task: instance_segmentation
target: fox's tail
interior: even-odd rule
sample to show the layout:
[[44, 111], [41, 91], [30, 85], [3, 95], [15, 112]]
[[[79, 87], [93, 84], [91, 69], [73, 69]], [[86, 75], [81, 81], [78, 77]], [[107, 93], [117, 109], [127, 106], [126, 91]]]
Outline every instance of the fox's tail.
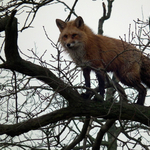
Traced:
[[142, 58], [141, 72], [141, 78], [142, 82], [148, 86], [150, 89], [150, 58], [147, 57], [143, 55]]

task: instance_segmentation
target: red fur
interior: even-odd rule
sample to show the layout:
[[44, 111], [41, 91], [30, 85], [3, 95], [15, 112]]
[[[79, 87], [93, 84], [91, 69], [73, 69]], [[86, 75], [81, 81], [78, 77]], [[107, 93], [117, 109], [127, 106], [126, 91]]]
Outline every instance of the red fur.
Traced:
[[[106, 70], [108, 72], [110, 71], [115, 73], [119, 80], [126, 85], [134, 87], [139, 91], [139, 95], [138, 102], [136, 103], [143, 105], [146, 93], [146, 91], [145, 87], [141, 84], [141, 80], [150, 87], [150, 61], [147, 57], [142, 54], [142, 52], [137, 49], [133, 46], [121, 40], [116, 39], [100, 35], [98, 35], [94, 34], [90, 28], [85, 25], [83, 19], [79, 17], [73, 21], [72, 21], [66, 23], [61, 20], [57, 19], [56, 22], [59, 29], [61, 33], [60, 34], [60, 41], [65, 50], [69, 53], [71, 57], [77, 65], [81, 66], [83, 69], [87, 67]], [[100, 82], [104, 79], [101, 73], [100, 79], [99, 77]]]

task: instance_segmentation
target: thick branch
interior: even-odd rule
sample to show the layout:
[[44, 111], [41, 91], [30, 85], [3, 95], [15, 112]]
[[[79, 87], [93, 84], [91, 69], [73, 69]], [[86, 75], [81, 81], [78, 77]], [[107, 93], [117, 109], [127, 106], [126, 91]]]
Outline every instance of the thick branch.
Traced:
[[7, 21], [5, 27], [5, 51], [6, 61], [16, 61], [16, 59], [21, 59], [18, 52], [18, 47], [17, 43], [18, 33], [17, 24], [17, 20], [14, 16], [16, 12], [17, 11], [12, 11], [12, 12], [10, 16], [6, 16], [6, 18], [5, 18]]
[[61, 79], [56, 76], [48, 69], [32, 63], [28, 61], [26, 61], [22, 59], [18, 60], [20, 61], [8, 62], [4, 63], [6, 64], [0, 65], [0, 68], [10, 69], [16, 71], [17, 71], [23, 74], [34, 77], [48, 85], [53, 88], [53, 90], [59, 93], [72, 105], [78, 101], [79, 95], [77, 92], [78, 91], [73, 90], [68, 84], [64, 83]]
[[71, 112], [70, 108], [65, 108], [58, 110], [48, 114], [44, 115], [43, 116], [28, 120], [21, 123], [16, 124], [12, 125], [0, 125], [0, 135], [5, 134], [12, 136], [12, 137], [15, 136], [25, 133], [31, 130], [35, 130], [39, 128], [58, 121], [70, 118], [72, 115], [73, 114], [69, 113], [69, 111]]
[[134, 104], [121, 103], [113, 104], [109, 102], [105, 102], [101, 103], [88, 100], [86, 101], [81, 101], [75, 105], [64, 108], [61, 109], [39, 117], [22, 122], [17, 124], [11, 125], [0, 125], [0, 135], [5, 134], [12, 136], [14, 136], [22, 134], [31, 130], [35, 130], [39, 128], [47, 125], [51, 123], [55, 123], [59, 121], [68, 119], [72, 117], [81, 116], [92, 116], [100, 118], [109, 119], [130, 120], [139, 122], [148, 126], [150, 125], [149, 121], [150, 115], [150, 109], [149, 107], [145, 107]]

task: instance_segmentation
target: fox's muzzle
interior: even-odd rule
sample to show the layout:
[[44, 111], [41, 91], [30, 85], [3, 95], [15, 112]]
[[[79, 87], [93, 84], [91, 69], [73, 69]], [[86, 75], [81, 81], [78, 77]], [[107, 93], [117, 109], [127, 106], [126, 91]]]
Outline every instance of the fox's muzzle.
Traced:
[[75, 45], [75, 43], [68, 43], [67, 42], [66, 47], [70, 49], [74, 47]]

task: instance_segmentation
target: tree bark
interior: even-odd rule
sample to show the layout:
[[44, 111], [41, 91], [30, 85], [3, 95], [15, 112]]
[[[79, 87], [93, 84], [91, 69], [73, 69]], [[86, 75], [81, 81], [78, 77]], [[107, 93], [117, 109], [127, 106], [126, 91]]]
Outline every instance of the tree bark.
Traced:
[[35, 118], [19, 123], [11, 125], [0, 125], [0, 135], [5, 134], [12, 136], [14, 136], [22, 134], [27, 132], [31, 130], [35, 130], [39, 128], [47, 125], [51, 123], [56, 123], [56, 122], [68, 119], [72, 117], [83, 116], [91, 116], [99, 118], [109, 119], [122, 120], [127, 120], [136, 121], [148, 126], [150, 125], [149, 121], [150, 115], [150, 108], [148, 107], [140, 106], [136, 104], [128, 104], [124, 102], [123, 103], [119, 103], [113, 104], [109, 102], [104, 102], [102, 103], [89, 100], [80, 100], [80, 103], [79, 101], [80, 97], [79, 95], [78, 103], [75, 104], [77, 105], [68, 106], [67, 108], [63, 108], [50, 113], [39, 117]]

